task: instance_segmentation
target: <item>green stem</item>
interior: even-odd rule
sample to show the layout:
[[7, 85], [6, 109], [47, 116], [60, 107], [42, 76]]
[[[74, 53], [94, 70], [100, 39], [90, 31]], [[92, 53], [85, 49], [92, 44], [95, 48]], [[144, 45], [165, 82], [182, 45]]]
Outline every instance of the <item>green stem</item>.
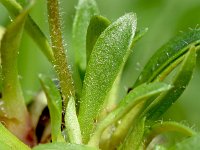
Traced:
[[64, 104], [64, 108], [66, 108], [68, 101], [71, 96], [75, 97], [75, 94], [73, 82], [70, 70], [67, 63], [67, 58], [65, 53], [65, 49], [63, 45], [63, 40], [62, 38], [61, 27], [59, 9], [59, 4], [58, 0], [47, 0], [48, 14], [48, 18], [50, 31], [50, 35], [52, 44], [52, 47], [54, 54], [55, 59], [54, 64], [55, 69], [57, 73], [58, 77], [60, 81], [60, 85], [63, 97]]

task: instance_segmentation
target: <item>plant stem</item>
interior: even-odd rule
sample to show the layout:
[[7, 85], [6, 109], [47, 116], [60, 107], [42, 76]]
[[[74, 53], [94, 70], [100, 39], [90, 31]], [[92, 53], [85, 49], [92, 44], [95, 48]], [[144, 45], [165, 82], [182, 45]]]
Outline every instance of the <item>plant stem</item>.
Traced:
[[68, 101], [69, 97], [73, 96], [74, 97], [75, 95], [74, 86], [71, 73], [69, 67], [68, 68], [67, 58], [65, 53], [65, 49], [63, 45], [63, 40], [62, 38], [61, 27], [59, 9], [59, 4], [58, 0], [47, 0], [48, 14], [48, 18], [50, 31], [50, 35], [52, 44], [52, 48], [54, 53], [55, 60], [54, 63], [54, 67], [60, 81], [60, 85], [64, 103], [64, 108], [66, 108]]

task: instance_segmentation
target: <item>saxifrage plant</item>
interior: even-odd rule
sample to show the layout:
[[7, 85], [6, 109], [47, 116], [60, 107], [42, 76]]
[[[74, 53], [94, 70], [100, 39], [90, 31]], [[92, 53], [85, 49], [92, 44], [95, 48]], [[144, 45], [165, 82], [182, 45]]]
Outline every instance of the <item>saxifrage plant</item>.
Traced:
[[[136, 42], [146, 33], [147, 29], [139, 30], [137, 26], [137, 18], [135, 13], [128, 13], [113, 22], [100, 15], [95, 0], [79, 0], [73, 25], [72, 43], [75, 54], [75, 60], [74, 65], [70, 68], [62, 36], [60, 19], [59, 0], [47, 0], [49, 29], [51, 42], [48, 41], [44, 34], [29, 15], [30, 10], [34, 5], [34, 0], [30, 1], [24, 9], [16, 0], [0, 0], [1, 4], [5, 6], [12, 16], [13, 20], [7, 27], [0, 27], [1, 51], [1, 89], [2, 97], [0, 101], [0, 149], [18, 149], [27, 150], [32, 148], [35, 150], [64, 149], [71, 150], [75, 149], [79, 150], [106, 149], [132, 150], [143, 149], [199, 149], [200, 136], [197, 132], [182, 124], [171, 121], [159, 121], [160, 118], [167, 110], [180, 96], [184, 91], [188, 84], [192, 76], [196, 61], [196, 53], [200, 47], [200, 30], [196, 29], [178, 35], [156, 51], [156, 53], [149, 60], [133, 86], [127, 91], [127, 95], [121, 100], [117, 99], [118, 88], [123, 68]], [[48, 104], [48, 109], [40, 106], [41, 101], [33, 102], [32, 106], [28, 109], [25, 103], [18, 76], [17, 57], [22, 33], [24, 29], [37, 44], [50, 62], [55, 70], [58, 82], [54, 82], [48, 76], [41, 74], [39, 76], [42, 88], [46, 96]], [[162, 142], [162, 135], [169, 132], [178, 133], [181, 135], [175, 143]], [[44, 122], [48, 125], [41, 124], [41, 116], [48, 116], [48, 110], [50, 115], [50, 122]], [[36, 130], [42, 128], [42, 130]]]

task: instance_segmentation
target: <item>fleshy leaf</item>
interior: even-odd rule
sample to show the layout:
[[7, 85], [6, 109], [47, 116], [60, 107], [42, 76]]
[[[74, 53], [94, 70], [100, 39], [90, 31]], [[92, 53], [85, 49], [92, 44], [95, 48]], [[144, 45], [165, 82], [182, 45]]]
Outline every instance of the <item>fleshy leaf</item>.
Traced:
[[196, 64], [196, 48], [193, 46], [191, 46], [190, 50], [187, 52], [179, 70], [178, 71], [174, 79], [171, 84], [173, 87], [172, 89], [162, 94], [155, 100], [153, 102], [147, 109], [147, 119], [158, 119], [174, 102], [178, 99], [185, 89], [187, 85], [188, 85], [193, 73], [194, 68]]
[[72, 96], [69, 100], [68, 105], [66, 109], [65, 118], [65, 125], [69, 139], [70, 143], [80, 144], [82, 143], [82, 139], [80, 127], [76, 113], [76, 111], [75, 102], [73, 97]]
[[79, 0], [78, 6], [76, 8], [76, 14], [74, 19], [72, 33], [73, 43], [73, 47], [75, 52], [76, 60], [76, 65], [78, 65], [78, 70], [81, 72], [85, 72], [86, 64], [86, 38], [87, 30], [91, 17], [99, 13], [95, 0]]
[[196, 135], [191, 137], [181, 141], [182, 142], [177, 143], [173, 146], [170, 148], [168, 149], [171, 150], [199, 150], [200, 148], [200, 135], [198, 134]]
[[52, 140], [53, 142], [58, 141], [62, 141], [64, 140], [61, 133], [62, 114], [62, 101], [61, 96], [56, 86], [51, 79], [43, 75], [41, 75], [39, 76], [42, 87], [45, 93], [47, 98], [48, 106], [50, 114], [51, 122], [51, 134]]
[[32, 150], [29, 147], [22, 142], [16, 137], [5, 128], [2, 124], [1, 122], [0, 125], [0, 134], [1, 132], [0, 137], [0, 149], [5, 150], [17, 149], [24, 150]]
[[115, 109], [107, 115], [105, 119], [104, 119], [98, 124], [94, 133], [90, 140], [89, 144], [95, 146], [99, 144], [99, 142], [98, 144], [101, 135], [106, 128], [107, 127], [113, 123], [113, 124], [119, 120], [127, 114], [130, 110], [134, 108], [134, 106], [135, 106], [143, 101], [144, 101], [153, 96], [157, 95], [162, 92], [169, 90], [171, 87], [172, 86], [162, 83], [158, 83], [154, 82], [156, 83], [144, 84], [143, 84], [137, 87], [133, 90], [122, 100], [121, 100], [116, 109]]
[[[37, 44], [39, 46], [41, 50], [50, 62], [52, 63], [54, 59], [53, 53], [51, 48], [49, 44], [47, 39], [44, 34], [33, 20], [30, 16], [27, 16], [26, 22], [25, 25], [25, 29], [27, 32], [31, 37]], [[11, 15], [14, 18], [18, 16], [22, 10], [23, 9], [21, 5], [14, 0], [0, 0], [0, 2], [4, 5]]]
[[87, 147], [89, 146], [75, 144], [61, 143], [57, 142], [59, 143], [51, 143], [45, 144], [41, 144], [33, 148], [33, 150], [98, 150], [98, 149], [91, 147]]
[[86, 47], [87, 61], [88, 63], [89, 59], [90, 55], [97, 40], [101, 33], [109, 26], [110, 22], [108, 19], [102, 16], [98, 16], [96, 15], [91, 18], [90, 23], [87, 30], [86, 43]]
[[92, 131], [95, 121], [97, 118], [106, 98], [106, 96], [110, 91], [115, 80], [125, 63], [128, 57], [131, 52], [130, 48], [135, 34], [137, 20], [136, 22], [136, 15], [133, 13], [129, 13], [120, 18], [109, 26], [109, 27], [105, 29], [98, 39], [91, 54], [86, 71], [80, 103], [79, 120], [82, 132], [84, 142], [87, 142]]
[[156, 52], [150, 59], [147, 63], [140, 75], [135, 83], [134, 87], [145, 82], [151, 82], [155, 80], [159, 75], [160, 74], [164, 71], [166, 67], [170, 66], [170, 64], [182, 56], [188, 51], [191, 46], [192, 45], [196, 46], [200, 44], [200, 30], [197, 29], [178, 35], [163, 46], [159, 49]]

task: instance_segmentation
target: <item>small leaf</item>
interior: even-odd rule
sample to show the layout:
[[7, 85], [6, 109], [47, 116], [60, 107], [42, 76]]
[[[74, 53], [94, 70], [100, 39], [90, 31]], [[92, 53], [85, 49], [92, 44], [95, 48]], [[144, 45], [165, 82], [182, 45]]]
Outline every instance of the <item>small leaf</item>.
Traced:
[[65, 118], [65, 125], [69, 139], [70, 143], [80, 144], [82, 143], [82, 139], [81, 132], [78, 120], [76, 113], [76, 111], [75, 102], [73, 97], [72, 96], [69, 100], [68, 105], [66, 109]]
[[175, 145], [168, 149], [171, 150], [199, 150], [200, 148], [200, 135], [198, 134], [196, 135], [191, 137], [184, 140], [180, 142], [175, 144]]
[[33, 148], [33, 150], [98, 150], [98, 149], [90, 147], [84, 145], [72, 144], [65, 143], [61, 143], [57, 142], [59, 143], [51, 143], [45, 144], [41, 144]]
[[107, 115], [105, 119], [104, 119], [98, 124], [94, 133], [89, 142], [90, 145], [95, 146], [99, 144], [100, 143], [98, 143], [101, 136], [101, 135], [106, 128], [107, 127], [113, 123], [117, 122], [119, 120], [127, 114], [130, 110], [134, 108], [134, 106], [135, 106], [143, 101], [144, 101], [153, 96], [157, 95], [162, 92], [169, 90], [172, 87], [169, 85], [167, 85], [163, 83], [158, 83], [154, 82], [156, 83], [151, 83], [147, 85], [148, 84], [143, 84], [137, 87], [133, 90], [122, 100], [120, 102], [116, 109], [115, 109]]
[[144, 132], [145, 124], [145, 118], [139, 120], [135, 123], [137, 124], [133, 126], [132, 129], [130, 129], [129, 133], [126, 138], [125, 140], [120, 147], [119, 150], [138, 150], [142, 142]]
[[[53, 53], [51, 48], [49, 44], [47, 39], [44, 34], [38, 26], [33, 20], [30, 16], [27, 16], [26, 22], [25, 25], [25, 29], [27, 32], [31, 37], [37, 44], [40, 48], [41, 50], [50, 62], [52, 63], [54, 59]], [[22, 7], [16, 0], [0, 0], [0, 1], [9, 12], [13, 18], [15, 18], [19, 15], [23, 8]]]
[[0, 134], [1, 132], [0, 137], [0, 149], [5, 150], [17, 149], [22, 150], [32, 150], [29, 147], [22, 142], [16, 137], [5, 128], [2, 124], [1, 122], [0, 125]]
[[110, 25], [110, 21], [106, 18], [102, 16], [98, 16], [96, 15], [91, 18], [90, 23], [87, 30], [86, 42], [86, 46], [87, 62], [88, 62], [90, 55], [97, 40], [101, 33]]
[[79, 0], [78, 6], [76, 8], [76, 14], [74, 19], [72, 33], [73, 43], [73, 47], [75, 52], [76, 60], [77, 65], [80, 72], [85, 72], [86, 64], [86, 38], [87, 30], [91, 17], [99, 13], [95, 0]]
[[147, 109], [147, 119], [158, 119], [174, 102], [178, 99], [185, 89], [187, 85], [188, 85], [193, 73], [194, 68], [196, 63], [196, 48], [193, 46], [192, 45], [190, 49], [187, 53], [182, 63], [181, 67], [175, 77], [171, 84], [173, 87], [171, 90], [167, 91], [162, 94], [155, 100], [153, 102]]
[[84, 142], [87, 142], [92, 131], [95, 122], [101, 110], [107, 95], [111, 89], [114, 82], [120, 71], [124, 65], [128, 57], [131, 52], [130, 48], [135, 34], [136, 26], [136, 15], [133, 13], [129, 13], [120, 18], [109, 26], [109, 27], [105, 29], [96, 42], [96, 43], [90, 57], [87, 68], [83, 86], [82, 95], [80, 102], [79, 120], [82, 132]]
[[200, 30], [196, 30], [196, 29], [191, 31], [178, 35], [163, 46], [159, 49], [156, 52], [150, 59], [147, 63], [134, 85], [134, 87], [140, 84], [147, 82], [151, 82], [155, 80], [159, 75], [160, 74], [164, 71], [166, 67], [170, 66], [170, 64], [179, 58], [186, 54], [186, 53], [192, 45], [196, 46], [200, 44]]
[[54, 142], [58, 141], [62, 141], [64, 140], [61, 133], [62, 114], [62, 101], [61, 96], [57, 88], [51, 79], [43, 75], [40, 75], [39, 78], [43, 89], [45, 93], [47, 98], [48, 106], [50, 112], [51, 124], [51, 131], [52, 141]]

